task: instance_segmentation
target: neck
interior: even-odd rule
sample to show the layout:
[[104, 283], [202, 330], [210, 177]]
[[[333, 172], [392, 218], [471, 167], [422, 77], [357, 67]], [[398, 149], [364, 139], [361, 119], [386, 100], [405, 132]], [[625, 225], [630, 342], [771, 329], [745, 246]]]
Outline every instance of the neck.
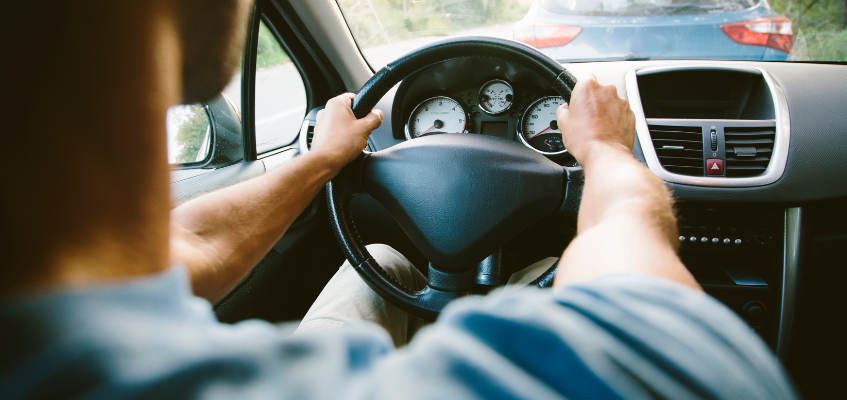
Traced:
[[0, 270], [0, 292], [8, 293], [60, 286], [82, 286], [101, 281], [150, 274], [168, 267], [168, 216], [170, 201], [168, 192], [165, 121], [167, 108], [179, 101], [181, 60], [178, 36], [166, 2], [150, 1], [139, 2], [101, 1], [97, 9], [88, 9], [73, 2], [51, 2], [50, 8], [30, 13], [33, 19], [27, 23], [26, 39], [11, 46], [24, 67], [3, 76], [16, 76], [12, 92], [19, 96], [10, 142], [3, 143], [0, 171], [16, 171], [3, 176], [13, 195], [0, 195], [0, 247], [9, 263]]

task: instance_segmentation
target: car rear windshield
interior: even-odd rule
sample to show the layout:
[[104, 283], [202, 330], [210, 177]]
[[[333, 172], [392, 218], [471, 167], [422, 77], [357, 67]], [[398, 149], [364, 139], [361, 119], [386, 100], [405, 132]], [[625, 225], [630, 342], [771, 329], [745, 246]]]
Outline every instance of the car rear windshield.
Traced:
[[650, 16], [683, 15], [721, 13], [740, 11], [751, 8], [757, 4], [757, 0], [632, 0], [541, 0], [540, 3], [543, 8], [549, 11], [560, 14], [611, 16]]

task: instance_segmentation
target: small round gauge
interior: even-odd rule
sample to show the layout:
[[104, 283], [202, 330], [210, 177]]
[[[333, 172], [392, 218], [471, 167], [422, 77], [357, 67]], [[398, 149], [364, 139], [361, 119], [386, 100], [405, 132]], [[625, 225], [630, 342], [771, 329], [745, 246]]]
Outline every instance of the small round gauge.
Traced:
[[491, 114], [499, 114], [509, 109], [512, 105], [514, 93], [513, 89], [508, 82], [501, 80], [491, 80], [481, 87], [478, 95], [479, 105], [484, 112]]
[[412, 112], [409, 120], [406, 126], [406, 138], [410, 139], [433, 133], [464, 133], [467, 119], [467, 115], [464, 109], [459, 102], [448, 97], [439, 96], [430, 98], [418, 104]]
[[556, 112], [557, 108], [565, 102], [561, 96], [549, 96], [540, 98], [535, 101], [527, 108], [522, 117], [520, 128], [521, 131], [519, 136], [522, 142], [529, 147], [545, 155], [552, 155], [563, 154], [567, 151], [562, 141], [562, 136], [557, 123]]

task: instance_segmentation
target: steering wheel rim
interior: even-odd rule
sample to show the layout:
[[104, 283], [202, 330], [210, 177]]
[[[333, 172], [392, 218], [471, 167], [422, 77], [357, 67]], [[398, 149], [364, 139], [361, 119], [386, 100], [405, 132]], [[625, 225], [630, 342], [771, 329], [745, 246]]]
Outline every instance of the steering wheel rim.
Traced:
[[[437, 268], [430, 264], [427, 284], [421, 291], [413, 291], [387, 274], [368, 252], [353, 222], [350, 206], [352, 197], [362, 194], [370, 194], [363, 181], [363, 176], [374, 175], [374, 167], [365, 160], [371, 155], [363, 154], [345, 168], [326, 186], [330, 218], [334, 232], [344, 255], [366, 283], [378, 294], [401, 309], [427, 319], [435, 319], [448, 302], [468, 294], [476, 271], [470, 268]], [[374, 74], [355, 96], [352, 107], [355, 117], [360, 118], [366, 116], [381, 98], [400, 81], [413, 74], [434, 64], [459, 57], [482, 57], [503, 60], [522, 66], [551, 84], [552, 88], [568, 102], [577, 79], [558, 63], [534, 48], [509, 40], [484, 37], [456, 37], [442, 40], [408, 54], [390, 63]], [[497, 157], [517, 157], [522, 162], [536, 163], [538, 168], [548, 171], [534, 177], [536, 184], [553, 188], [540, 199], [533, 199], [536, 208], [543, 203], [545, 210], [549, 209], [557, 190], [555, 174], [541, 160], [548, 160], [527, 154], [515, 155], [517, 148], [512, 148]], [[471, 152], [490, 151], [489, 139], [477, 135], [474, 139], [482, 144], [466, 141], [462, 144]], [[559, 198], [554, 206], [557, 210], [564, 199]], [[427, 138], [417, 138], [421, 142]]]

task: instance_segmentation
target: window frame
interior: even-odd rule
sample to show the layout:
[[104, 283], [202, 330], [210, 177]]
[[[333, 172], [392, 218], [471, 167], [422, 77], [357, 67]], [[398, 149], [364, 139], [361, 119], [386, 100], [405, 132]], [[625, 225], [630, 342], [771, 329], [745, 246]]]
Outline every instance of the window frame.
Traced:
[[244, 161], [253, 161], [265, 156], [271, 155], [297, 145], [297, 138], [287, 145], [259, 154], [256, 147], [255, 110], [258, 39], [260, 24], [264, 23], [282, 48], [287, 54], [300, 75], [306, 94], [307, 109], [302, 118], [313, 108], [323, 105], [330, 98], [346, 91], [339, 75], [312, 37], [308, 34], [302, 22], [288, 3], [284, 1], [259, 0], [255, 3], [251, 14], [242, 65], [241, 110], [242, 118], [242, 128], [244, 135]]

